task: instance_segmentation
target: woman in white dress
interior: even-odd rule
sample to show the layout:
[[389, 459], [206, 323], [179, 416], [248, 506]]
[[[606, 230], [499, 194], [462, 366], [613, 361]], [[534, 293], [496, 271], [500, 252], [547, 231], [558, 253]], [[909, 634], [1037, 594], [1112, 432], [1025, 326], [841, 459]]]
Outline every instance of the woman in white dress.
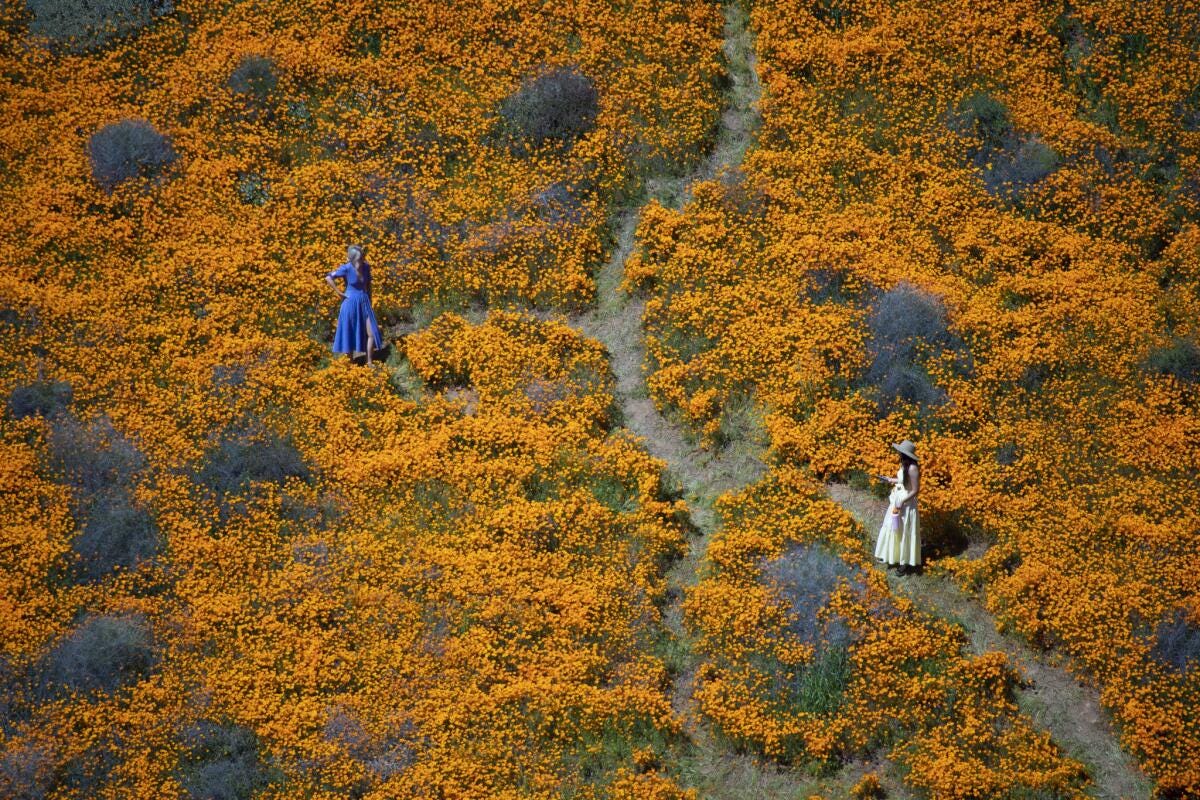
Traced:
[[891, 445], [900, 453], [900, 467], [895, 477], [876, 476], [894, 485], [889, 500], [889, 506], [878, 535], [875, 550], [876, 559], [889, 565], [898, 564], [903, 572], [908, 566], [915, 567], [921, 565], [921, 543], [917, 499], [920, 483], [920, 472], [914, 443], [907, 439], [900, 443]]

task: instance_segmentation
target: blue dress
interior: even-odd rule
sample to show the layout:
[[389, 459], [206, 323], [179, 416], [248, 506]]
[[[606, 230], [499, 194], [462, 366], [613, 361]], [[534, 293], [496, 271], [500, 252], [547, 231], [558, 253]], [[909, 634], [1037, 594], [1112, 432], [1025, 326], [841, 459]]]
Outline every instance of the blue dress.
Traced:
[[[345, 297], [341, 305], [333, 346], [333, 352], [352, 354], [367, 351], [368, 331], [373, 335], [376, 350], [382, 346], [382, 339], [366, 288], [364, 277], [358, 274], [351, 263], [346, 262], [328, 275], [334, 279], [341, 278], [345, 281]], [[370, 268], [364, 264], [364, 273]]]

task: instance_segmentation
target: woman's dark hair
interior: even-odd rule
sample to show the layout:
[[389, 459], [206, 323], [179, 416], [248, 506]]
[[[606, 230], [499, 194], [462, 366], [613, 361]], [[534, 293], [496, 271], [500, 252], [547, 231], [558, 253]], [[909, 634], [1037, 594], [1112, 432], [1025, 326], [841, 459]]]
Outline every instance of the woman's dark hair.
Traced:
[[902, 465], [907, 469], [908, 466], [919, 464], [916, 460], [910, 457], [903, 453], [899, 453]]

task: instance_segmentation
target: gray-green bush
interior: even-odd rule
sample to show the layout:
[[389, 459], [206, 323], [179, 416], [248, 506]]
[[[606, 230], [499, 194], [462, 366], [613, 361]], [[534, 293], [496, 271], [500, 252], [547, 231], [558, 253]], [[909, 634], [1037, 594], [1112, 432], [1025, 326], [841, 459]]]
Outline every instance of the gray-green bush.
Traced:
[[1175, 337], [1170, 345], [1153, 349], [1146, 359], [1146, 368], [1155, 373], [1172, 376], [1183, 383], [1194, 384], [1200, 381], [1200, 347], [1193, 340], [1181, 337]]
[[555, 181], [532, 197], [532, 207], [537, 218], [551, 225], [568, 224], [577, 224], [582, 220], [584, 212], [583, 204], [588, 191], [581, 185], [564, 181]]
[[763, 578], [785, 603], [790, 616], [785, 634], [815, 648], [812, 660], [801, 669], [793, 671], [774, 663], [763, 664], [772, 682], [771, 698], [782, 708], [820, 714], [832, 712], [840, 707], [851, 672], [849, 649], [855, 638], [843, 619], [838, 616], [823, 622], [818, 615], [827, 605], [834, 591], [844, 581], [856, 592], [865, 591], [865, 581], [860, 569], [847, 563], [820, 543], [792, 544], [783, 554], [762, 565]]
[[1026, 190], [1050, 175], [1059, 165], [1059, 155], [1035, 133], [1019, 131], [1015, 128], [1003, 103], [989, 93], [981, 92], [967, 97], [950, 113], [948, 124], [952, 130], [973, 140], [967, 154], [972, 164], [980, 170], [985, 188], [991, 195], [1018, 202]]
[[293, 477], [306, 481], [310, 480], [311, 474], [300, 453], [288, 438], [266, 430], [259, 430], [253, 425], [227, 429], [210, 448], [196, 474], [197, 480], [221, 497], [247, 489], [254, 483], [266, 482], [280, 484]]
[[237, 178], [236, 189], [239, 198], [242, 202], [250, 205], [263, 206], [270, 198], [269, 184], [260, 174], [252, 172], [240, 173]]
[[127, 119], [104, 126], [91, 136], [88, 143], [88, 152], [92, 167], [93, 177], [106, 192], [112, 192], [120, 183], [135, 177], [151, 178], [160, 176], [178, 157], [168, 137], [162, 134], [148, 121], [141, 119]]
[[843, 271], [835, 269], [822, 267], [811, 271], [806, 275], [806, 285], [804, 289], [804, 296], [809, 303], [818, 304], [845, 304], [855, 299], [854, 294], [847, 284], [847, 274]]
[[1175, 104], [1175, 112], [1184, 130], [1191, 132], [1200, 131], [1200, 85]]
[[371, 736], [357, 719], [344, 708], [333, 708], [322, 730], [325, 740], [341, 745], [351, 757], [362, 763], [377, 780], [385, 780], [411, 766], [416, 761], [416, 751], [414, 741], [417, 737], [415, 725], [406, 720], [393, 734], [381, 739]]
[[48, 796], [52, 786], [52, 777], [53, 763], [49, 753], [41, 747], [28, 745], [11, 748], [0, 755], [0, 797], [13, 798], [20, 800], [42, 800]]
[[129, 439], [116, 430], [107, 416], [100, 416], [88, 423], [83, 423], [73, 417], [62, 418], [52, 427], [47, 442], [50, 465], [78, 494], [95, 495], [114, 485], [130, 486], [136, 474], [147, 466], [145, 457]]
[[253, 731], [239, 725], [208, 720], [200, 720], [183, 731], [180, 737], [185, 748], [179, 766], [178, 777], [188, 797], [198, 800], [249, 800], [256, 792], [278, 779], [278, 771], [266, 764], [260, 756], [258, 739]]
[[278, 80], [275, 62], [269, 57], [253, 54], [244, 55], [227, 80], [226, 84], [231, 91], [248, 99], [264, 101], [277, 86]]
[[79, 52], [102, 46], [111, 40], [147, 26], [156, 18], [173, 12], [173, 0], [25, 0], [30, 15], [29, 32], [35, 36], [46, 37], [57, 45], [72, 51]]
[[63, 412], [71, 404], [73, 397], [72, 387], [67, 382], [57, 381], [38, 380], [31, 383], [15, 387], [10, 394], [7, 404], [8, 412], [13, 419], [21, 419], [32, 416], [53, 417]]
[[1183, 609], [1178, 609], [1161, 620], [1154, 631], [1151, 653], [1159, 661], [1172, 667], [1181, 672], [1188, 672], [1200, 664], [1200, 626], [1190, 623]]
[[940, 298], [908, 282], [901, 282], [892, 289], [878, 296], [872, 304], [868, 319], [870, 337], [867, 345], [870, 362], [863, 381], [877, 391], [879, 413], [886, 414], [902, 401], [912, 404], [922, 410], [941, 404], [947, 399], [944, 391], [934, 384], [924, 366], [927, 359], [950, 352], [964, 369], [969, 366], [969, 354], [963, 342], [950, 329], [946, 308]]
[[39, 693], [44, 699], [72, 692], [95, 692], [111, 694], [121, 687], [134, 683], [148, 675], [158, 660], [148, 620], [142, 613], [90, 616], [52, 647], [40, 665]]
[[837, 586], [843, 581], [861, 592], [866, 586], [860, 569], [847, 563], [825, 547], [817, 544], [804, 543], [793, 545], [781, 555], [765, 563], [762, 568], [763, 577], [785, 602], [792, 618], [789, 623], [788, 632], [802, 642], [820, 648], [845, 646], [851, 642], [850, 632], [844, 625], [835, 621], [826, 627], [818, 618], [818, 614], [828, 603]]
[[78, 557], [74, 570], [75, 579], [84, 582], [95, 582], [103, 579], [117, 569], [131, 570], [158, 554], [161, 544], [157, 526], [149, 511], [135, 504], [127, 490], [113, 490], [95, 497], [88, 503], [82, 528], [72, 541], [72, 548]]
[[72, 510], [79, 530], [70, 545], [78, 557], [72, 574], [77, 581], [90, 582], [101, 580], [117, 568], [131, 569], [159, 553], [161, 543], [158, 528], [149, 512], [135, 501], [132, 492], [140, 474], [146, 467], [146, 460], [134, 444], [116, 430], [106, 417], [100, 417], [85, 425], [70, 415], [59, 415], [47, 439], [50, 466], [73, 490]]
[[561, 66], [543, 72], [527, 80], [511, 95], [503, 101], [499, 109], [503, 130], [510, 138], [511, 148], [515, 154], [522, 155], [549, 142], [568, 144], [594, 127], [599, 108], [597, 88], [591, 79], [574, 66]]

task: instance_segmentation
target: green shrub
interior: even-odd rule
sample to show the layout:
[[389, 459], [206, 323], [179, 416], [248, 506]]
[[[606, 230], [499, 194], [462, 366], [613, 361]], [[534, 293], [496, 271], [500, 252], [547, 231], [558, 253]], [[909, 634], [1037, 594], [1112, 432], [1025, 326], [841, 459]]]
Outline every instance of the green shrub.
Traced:
[[635, 511], [637, 507], [637, 493], [616, 477], [609, 475], [601, 475], [594, 478], [591, 483], [591, 491], [597, 501], [614, 513], [619, 514]]
[[870, 337], [867, 345], [870, 362], [863, 381], [877, 391], [879, 413], [886, 414], [902, 401], [923, 409], [942, 404], [947, 398], [945, 392], [934, 384], [924, 366], [927, 359], [949, 353], [966, 369], [969, 361], [969, 355], [963, 342], [951, 331], [946, 310], [941, 299], [908, 282], [900, 282], [896, 287], [878, 296], [872, 306], [868, 319]]
[[594, 127], [599, 110], [597, 90], [592, 80], [574, 66], [562, 66], [545, 71], [525, 81], [519, 89], [503, 101], [499, 110], [504, 132], [511, 138], [511, 148], [515, 154], [524, 155], [548, 142], [568, 144]]
[[951, 129], [963, 135], [978, 137], [984, 146], [999, 147], [1013, 130], [1007, 108], [1002, 102], [988, 92], [978, 92], [967, 97], [962, 101], [951, 116], [950, 125]]
[[843, 646], [821, 648], [814, 656], [813, 660], [795, 673], [795, 677], [786, 683], [785, 701], [791, 708], [813, 714], [829, 714], [841, 707], [851, 672], [851, 664], [848, 650]]
[[265, 179], [257, 173], [250, 172], [248, 173], [239, 173], [236, 186], [239, 199], [244, 203], [256, 206], [263, 206], [270, 198], [269, 188]]
[[258, 791], [279, 778], [278, 771], [267, 765], [260, 756], [258, 739], [254, 732], [240, 725], [201, 720], [183, 731], [181, 738], [186, 750], [181, 758], [178, 777], [188, 797], [198, 800], [249, 800]]
[[151, 178], [159, 176], [175, 161], [177, 156], [169, 139], [155, 129], [153, 125], [143, 119], [126, 119], [103, 127], [89, 138], [88, 151], [92, 166], [93, 176], [106, 192], [111, 192], [122, 182], [135, 177]]
[[227, 80], [226, 85], [233, 93], [251, 100], [264, 101], [276, 87], [278, 82], [275, 62], [268, 57], [260, 55], [244, 55]]
[[72, 387], [67, 382], [38, 380], [30, 384], [15, 387], [10, 394], [7, 404], [8, 412], [13, 419], [21, 419], [36, 415], [49, 418], [62, 414], [71, 403], [73, 398]]
[[973, 166], [980, 169], [985, 188], [992, 195], [1012, 201], [1020, 200], [1025, 190], [1049, 176], [1059, 165], [1059, 155], [1036, 134], [1016, 130], [1003, 103], [989, 93], [979, 92], [964, 99], [950, 114], [948, 124], [952, 130], [973, 140], [967, 154]]
[[1200, 347], [1191, 339], [1176, 337], [1170, 345], [1153, 349], [1145, 361], [1146, 368], [1158, 374], [1169, 375], [1184, 383], [1193, 384], [1200, 382]]
[[1200, 664], [1200, 628], [1189, 621], [1183, 609], [1176, 609], [1174, 613], [1168, 615], [1161, 620], [1154, 631], [1151, 653], [1155, 659], [1182, 672], [1188, 672]]
[[813, 15], [822, 22], [837, 30], [843, 29], [853, 21], [855, 13], [853, 8], [854, 4], [848, 0], [816, 0], [811, 6]]
[[88, 617], [55, 645], [45, 657], [40, 668], [40, 694], [44, 700], [71, 692], [95, 692], [111, 694], [121, 687], [138, 681], [148, 675], [158, 660], [147, 618], [139, 613]]
[[28, 29], [32, 35], [49, 38], [54, 43], [72, 51], [79, 52], [101, 46], [113, 39], [147, 26], [156, 18], [173, 12], [173, 0], [25, 0], [32, 18]]

